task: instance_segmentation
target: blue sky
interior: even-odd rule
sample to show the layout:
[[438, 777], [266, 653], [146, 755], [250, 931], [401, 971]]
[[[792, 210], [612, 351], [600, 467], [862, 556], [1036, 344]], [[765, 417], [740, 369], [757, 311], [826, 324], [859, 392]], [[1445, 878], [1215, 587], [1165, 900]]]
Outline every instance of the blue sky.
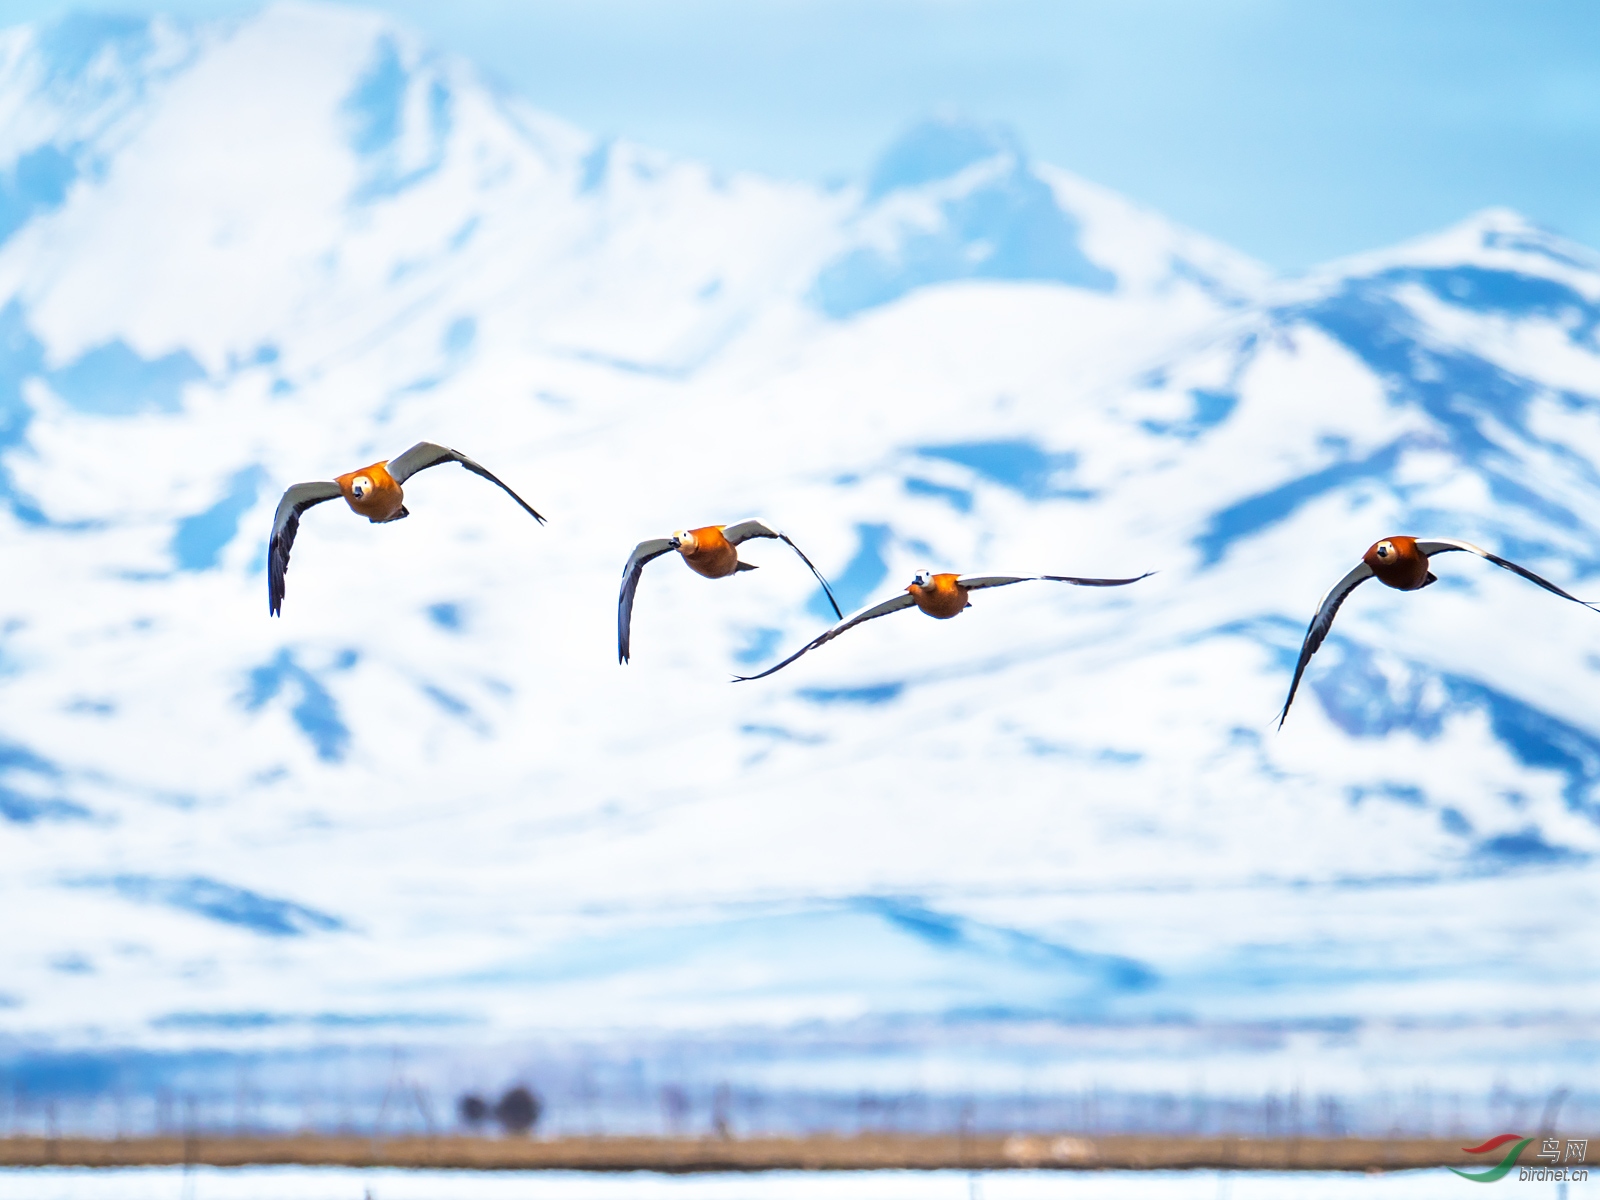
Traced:
[[[819, 180], [860, 177], [894, 132], [929, 112], [952, 112], [1011, 124], [1037, 156], [1075, 170], [1287, 270], [1388, 243], [1444, 225], [1487, 204], [1508, 204], [1568, 235], [1600, 248], [1600, 4], [1579, 0], [812, 0], [383, 0], [368, 6], [394, 12], [537, 104], [596, 132], [622, 135], [723, 166]], [[113, 0], [90, 8], [204, 15], [255, 7], [232, 0], [181, 0], [134, 5]], [[84, 7], [45, 0], [0, 0], [7, 23]]]

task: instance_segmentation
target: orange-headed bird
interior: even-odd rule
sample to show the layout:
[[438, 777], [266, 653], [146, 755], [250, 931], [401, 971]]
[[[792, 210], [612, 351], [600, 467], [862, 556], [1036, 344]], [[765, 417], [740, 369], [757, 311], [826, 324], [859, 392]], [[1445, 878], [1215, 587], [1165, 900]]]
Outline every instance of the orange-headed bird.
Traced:
[[1429, 569], [1429, 558], [1434, 555], [1454, 551], [1469, 552], [1511, 571], [1557, 595], [1588, 607], [1594, 606], [1573, 596], [1529, 570], [1464, 541], [1446, 539], [1422, 541], [1406, 536], [1393, 536], [1375, 543], [1364, 555], [1361, 562], [1333, 587], [1323, 598], [1305, 636], [1286, 701], [1280, 714], [1278, 725], [1281, 729], [1309, 661], [1326, 638], [1339, 607], [1354, 588], [1369, 578], [1375, 577], [1386, 586], [1405, 591], [1416, 591], [1437, 581]]
[[737, 548], [742, 542], [754, 538], [779, 539], [793, 549], [821, 584], [837, 616], [843, 616], [828, 582], [792, 540], [781, 532], [772, 530], [757, 520], [746, 520], [733, 525], [713, 525], [674, 533], [671, 537], [647, 540], [636, 545], [624, 568], [618, 604], [618, 645], [619, 663], [629, 662], [631, 617], [636, 591], [645, 563], [672, 551], [677, 551], [691, 570], [707, 578], [722, 578], [739, 572], [756, 569], [756, 565], [740, 560]]
[[276, 510], [268, 553], [269, 614], [279, 616], [286, 589], [286, 572], [301, 513], [318, 503], [342, 497], [353, 511], [375, 523], [388, 523], [410, 515], [403, 502], [402, 484], [417, 472], [444, 463], [455, 462], [499, 486], [542, 525], [545, 519], [503, 482], [485, 468], [455, 450], [422, 441], [395, 458], [338, 476], [334, 480], [299, 483], [287, 488]]
[[1030, 581], [1049, 581], [1096, 587], [1126, 586], [1149, 576], [1151, 571], [1136, 577], [1115, 579], [1051, 576], [1026, 577], [994, 576], [963, 578], [954, 573], [933, 574], [921, 570], [901, 595], [860, 612], [814, 639], [792, 655], [758, 675], [734, 677], [738, 682], [763, 678], [783, 668], [811, 650], [820, 646], [859, 624], [894, 612], [913, 607], [936, 619], [951, 619], [970, 606], [967, 595], [972, 591]]

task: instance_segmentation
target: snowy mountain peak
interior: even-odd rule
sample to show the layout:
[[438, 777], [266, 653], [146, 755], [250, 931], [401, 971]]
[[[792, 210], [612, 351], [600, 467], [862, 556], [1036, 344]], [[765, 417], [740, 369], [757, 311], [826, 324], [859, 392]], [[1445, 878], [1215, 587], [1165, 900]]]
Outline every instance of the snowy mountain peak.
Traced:
[[865, 193], [866, 204], [855, 225], [859, 244], [822, 269], [813, 292], [817, 303], [830, 316], [843, 317], [893, 301], [919, 287], [965, 279], [1042, 280], [1105, 292], [1115, 287], [1116, 275], [1083, 253], [1081, 223], [1029, 164], [1014, 137], [1002, 130], [956, 121], [932, 121], [912, 128], [891, 146], [874, 169]]
[[866, 198], [876, 202], [895, 190], [919, 187], [954, 177], [975, 164], [1000, 157], [1019, 165], [1026, 158], [1014, 132], [1003, 126], [979, 123], [955, 117], [926, 120], [907, 129], [883, 153], [873, 167], [866, 186]]
[[1373, 275], [1404, 268], [1430, 269], [1477, 268], [1510, 276], [1537, 277], [1557, 280], [1581, 292], [1591, 292], [1600, 266], [1600, 254], [1541, 226], [1509, 208], [1487, 208], [1445, 229], [1387, 248], [1341, 259], [1307, 275], [1313, 286], [1342, 278]]

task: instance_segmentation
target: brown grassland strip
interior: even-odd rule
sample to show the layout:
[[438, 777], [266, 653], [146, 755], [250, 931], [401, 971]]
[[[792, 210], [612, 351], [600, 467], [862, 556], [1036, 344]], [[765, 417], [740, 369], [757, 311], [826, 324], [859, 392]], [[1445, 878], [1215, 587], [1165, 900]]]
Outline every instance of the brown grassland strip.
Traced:
[[1486, 1167], [1497, 1157], [1462, 1154], [1461, 1139], [1269, 1138], [1126, 1135], [898, 1135], [718, 1138], [618, 1137], [499, 1138], [464, 1136], [361, 1137], [312, 1135], [246, 1136], [198, 1134], [118, 1139], [21, 1137], [0, 1138], [0, 1166], [64, 1165], [83, 1166], [199, 1165], [232, 1166], [281, 1164], [467, 1169], [647, 1170], [669, 1172], [793, 1170], [1060, 1168], [1089, 1169], [1393, 1170], [1451, 1165]]

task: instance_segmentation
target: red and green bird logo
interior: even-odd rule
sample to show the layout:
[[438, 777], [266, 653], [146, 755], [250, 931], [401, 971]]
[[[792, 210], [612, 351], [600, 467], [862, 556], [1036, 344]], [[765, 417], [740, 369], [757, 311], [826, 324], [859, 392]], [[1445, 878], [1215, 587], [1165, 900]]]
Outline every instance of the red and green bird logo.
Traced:
[[1470, 1173], [1453, 1167], [1448, 1168], [1462, 1178], [1475, 1182], [1492, 1183], [1502, 1178], [1512, 1170], [1520, 1153], [1533, 1139], [1513, 1134], [1502, 1134], [1475, 1147], [1463, 1148], [1463, 1152], [1473, 1154], [1487, 1154], [1509, 1143], [1515, 1143], [1497, 1165], [1482, 1172]]

